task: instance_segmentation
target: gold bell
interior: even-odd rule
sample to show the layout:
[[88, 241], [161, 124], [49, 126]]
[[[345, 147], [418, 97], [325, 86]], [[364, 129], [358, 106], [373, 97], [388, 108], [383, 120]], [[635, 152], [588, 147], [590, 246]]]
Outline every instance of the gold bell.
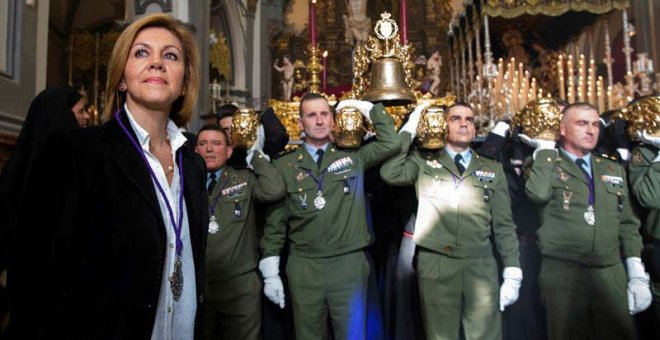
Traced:
[[235, 112], [232, 117], [232, 143], [234, 147], [246, 148], [247, 149], [253, 145], [257, 137], [257, 130], [259, 123], [259, 116], [256, 111], [250, 108], [245, 108]]
[[421, 114], [416, 134], [420, 145], [423, 148], [432, 150], [439, 149], [445, 146], [445, 142], [444, 138], [447, 125], [445, 117], [445, 112], [443, 108], [438, 106], [432, 106], [424, 110]]
[[385, 56], [375, 60], [372, 66], [371, 73], [371, 79], [369, 89], [362, 99], [371, 102], [380, 102], [387, 106], [399, 106], [408, 104], [414, 102], [416, 99], [413, 93], [408, 86], [405, 80], [405, 75], [402, 63], [398, 58], [391, 56]]
[[362, 140], [366, 132], [363, 116], [357, 108], [349, 106], [346, 106], [338, 112], [335, 118], [335, 125], [333, 129], [334, 142], [338, 146], [344, 148], [358, 148], [362, 144]]
[[367, 50], [371, 51], [371, 58], [373, 61], [371, 68], [371, 75], [369, 88], [363, 97], [363, 100], [374, 102], [380, 102], [386, 106], [402, 106], [416, 101], [414, 94], [406, 81], [406, 77], [401, 58], [402, 47], [397, 44], [398, 38], [398, 26], [392, 18], [390, 13], [384, 12], [374, 28], [378, 40], [371, 38], [368, 44]]
[[633, 140], [637, 140], [637, 132], [645, 131], [653, 137], [660, 137], [660, 96], [647, 95], [639, 98], [628, 104], [624, 114], [629, 123], [628, 130], [628, 134]]

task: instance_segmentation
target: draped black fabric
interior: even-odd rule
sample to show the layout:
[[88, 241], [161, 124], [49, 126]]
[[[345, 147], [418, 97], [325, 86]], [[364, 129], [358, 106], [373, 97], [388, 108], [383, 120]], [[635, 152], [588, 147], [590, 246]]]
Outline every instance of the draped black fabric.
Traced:
[[53, 131], [60, 129], [80, 128], [71, 109], [81, 99], [81, 95], [75, 90], [69, 87], [48, 88], [38, 94], [31, 104], [15, 146], [11, 156], [0, 173], [0, 217], [1, 215], [0, 228], [0, 271], [4, 270], [6, 266], [8, 244], [11, 240], [11, 231], [16, 222], [15, 214], [18, 210], [20, 200], [33, 164], [37, 156], [42, 149], [47, 138]]

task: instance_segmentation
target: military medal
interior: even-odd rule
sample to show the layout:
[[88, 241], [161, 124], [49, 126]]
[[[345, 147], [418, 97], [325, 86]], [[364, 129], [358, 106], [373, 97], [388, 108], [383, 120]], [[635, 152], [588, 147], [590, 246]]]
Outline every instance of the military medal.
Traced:
[[298, 195], [301, 202], [301, 208], [304, 210], [308, 209], [307, 208], [307, 195], [306, 193], [304, 194], [300, 194]]
[[212, 216], [209, 219], [209, 227], [208, 231], [210, 234], [214, 234], [218, 232], [220, 227], [219, 228], [219, 224], [218, 224], [215, 216], [214, 215], [210, 215]]
[[573, 194], [573, 192], [567, 191], [563, 191], [563, 201], [562, 208], [567, 211], [570, 210], [570, 201]]
[[169, 279], [171, 291], [172, 291], [174, 300], [178, 301], [181, 296], [183, 288], [184, 280], [182, 272], [182, 268], [181, 257], [177, 255], [174, 266], [174, 269], [172, 275]]
[[315, 199], [314, 200], [314, 206], [319, 210], [323, 209], [326, 203], [326, 201], [323, 195], [322, 191], [319, 190]]
[[588, 206], [587, 210], [584, 214], [584, 216], [583, 216], [586, 223], [592, 226], [595, 225], [595, 218], [594, 209], [592, 205]]

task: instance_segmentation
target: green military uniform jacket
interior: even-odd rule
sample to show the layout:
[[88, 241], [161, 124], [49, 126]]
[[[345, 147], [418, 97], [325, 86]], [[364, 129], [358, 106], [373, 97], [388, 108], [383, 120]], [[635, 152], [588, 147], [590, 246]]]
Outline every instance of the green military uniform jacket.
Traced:
[[209, 199], [209, 203], [219, 226], [219, 230], [209, 230], [207, 241], [206, 260], [206, 280], [217, 282], [232, 278], [255, 269], [259, 260], [257, 232], [255, 222], [253, 199], [260, 202], [271, 202], [280, 199], [285, 193], [284, 183], [280, 175], [272, 164], [260, 153], [256, 152], [251, 161], [254, 171], [247, 169], [236, 169], [226, 166], [223, 171]]
[[539, 150], [534, 161], [529, 159], [526, 165], [528, 176], [525, 188], [528, 197], [540, 206], [541, 227], [538, 231], [540, 249], [543, 255], [566, 260], [575, 261], [594, 266], [610, 266], [621, 262], [621, 257], [640, 256], [642, 245], [638, 230], [640, 222], [631, 209], [625, 171], [622, 166], [612, 161], [592, 154], [592, 172], [594, 180], [595, 200], [594, 207], [595, 225], [588, 225], [584, 216], [589, 204], [589, 185], [578, 165], [562, 151], [552, 150]]
[[463, 258], [492, 256], [492, 247], [490, 238], [493, 233], [497, 248], [501, 255], [505, 267], [519, 267], [519, 252], [515, 225], [512, 219], [510, 198], [506, 178], [500, 163], [478, 156], [476, 152], [472, 151], [472, 159], [468, 167], [461, 176], [454, 162], [444, 150], [433, 152], [415, 150], [409, 154], [409, 149], [412, 139], [410, 133], [401, 133], [403, 146], [399, 153], [385, 162], [381, 168], [381, 175], [386, 182], [393, 185], [416, 185], [416, 191], [419, 202], [413, 240], [419, 246], [454, 257]]
[[[393, 122], [380, 103], [371, 110], [370, 115], [376, 134], [376, 141], [355, 149], [342, 150], [330, 143], [326, 150], [320, 169], [304, 147], [299, 147], [294, 151], [274, 161], [275, 166], [284, 178], [287, 193], [285, 198], [269, 208], [264, 234], [261, 243], [263, 257], [279, 256], [286, 238], [290, 240], [290, 254], [306, 257], [329, 257], [343, 254], [364, 248], [371, 243], [372, 239], [367, 226], [364, 186], [364, 171], [377, 164], [397, 151], [400, 146], [400, 140], [395, 131]], [[326, 202], [322, 209], [317, 208], [314, 202], [319, 191], [315, 178], [322, 183], [321, 193]]]
[[637, 147], [633, 150], [631, 159], [629, 163], [629, 173], [632, 190], [641, 206], [649, 210], [648, 214], [644, 223], [644, 232], [656, 242], [660, 242], [660, 162], [654, 162], [659, 150], [651, 146], [643, 145]]

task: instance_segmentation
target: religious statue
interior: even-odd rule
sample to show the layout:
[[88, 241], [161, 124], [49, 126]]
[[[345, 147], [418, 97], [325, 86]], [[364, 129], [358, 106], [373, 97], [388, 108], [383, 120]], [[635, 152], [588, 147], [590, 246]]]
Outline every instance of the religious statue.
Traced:
[[293, 78], [294, 82], [293, 87], [293, 93], [300, 93], [304, 92], [308, 87], [308, 83], [306, 79], [306, 67], [304, 63], [300, 60], [296, 60], [293, 65], [294, 67], [294, 74]]
[[281, 81], [283, 101], [290, 101], [292, 94], [294, 70], [294, 66], [287, 57], [282, 57], [282, 67], [278, 66], [278, 59], [275, 60], [273, 65], [274, 69], [281, 73], [282, 73], [283, 77]]
[[513, 28], [511, 28], [503, 33], [502, 38], [502, 42], [507, 50], [507, 55], [508, 59], [515, 58], [516, 63], [521, 63], [526, 66], [530, 65], [530, 59], [527, 53], [523, 44], [524, 40], [521, 32]]
[[440, 87], [441, 79], [440, 77], [442, 64], [442, 58], [439, 51], [435, 51], [428, 60], [426, 64], [427, 69], [428, 73], [428, 77], [431, 83], [428, 92], [432, 93], [435, 97], [439, 96]]
[[368, 39], [370, 28], [371, 30], [371, 19], [366, 16], [367, 12], [367, 0], [346, 0], [346, 5], [348, 12], [348, 16], [344, 14], [343, 16], [345, 24], [345, 42], [354, 46], [362, 45], [366, 43]]

